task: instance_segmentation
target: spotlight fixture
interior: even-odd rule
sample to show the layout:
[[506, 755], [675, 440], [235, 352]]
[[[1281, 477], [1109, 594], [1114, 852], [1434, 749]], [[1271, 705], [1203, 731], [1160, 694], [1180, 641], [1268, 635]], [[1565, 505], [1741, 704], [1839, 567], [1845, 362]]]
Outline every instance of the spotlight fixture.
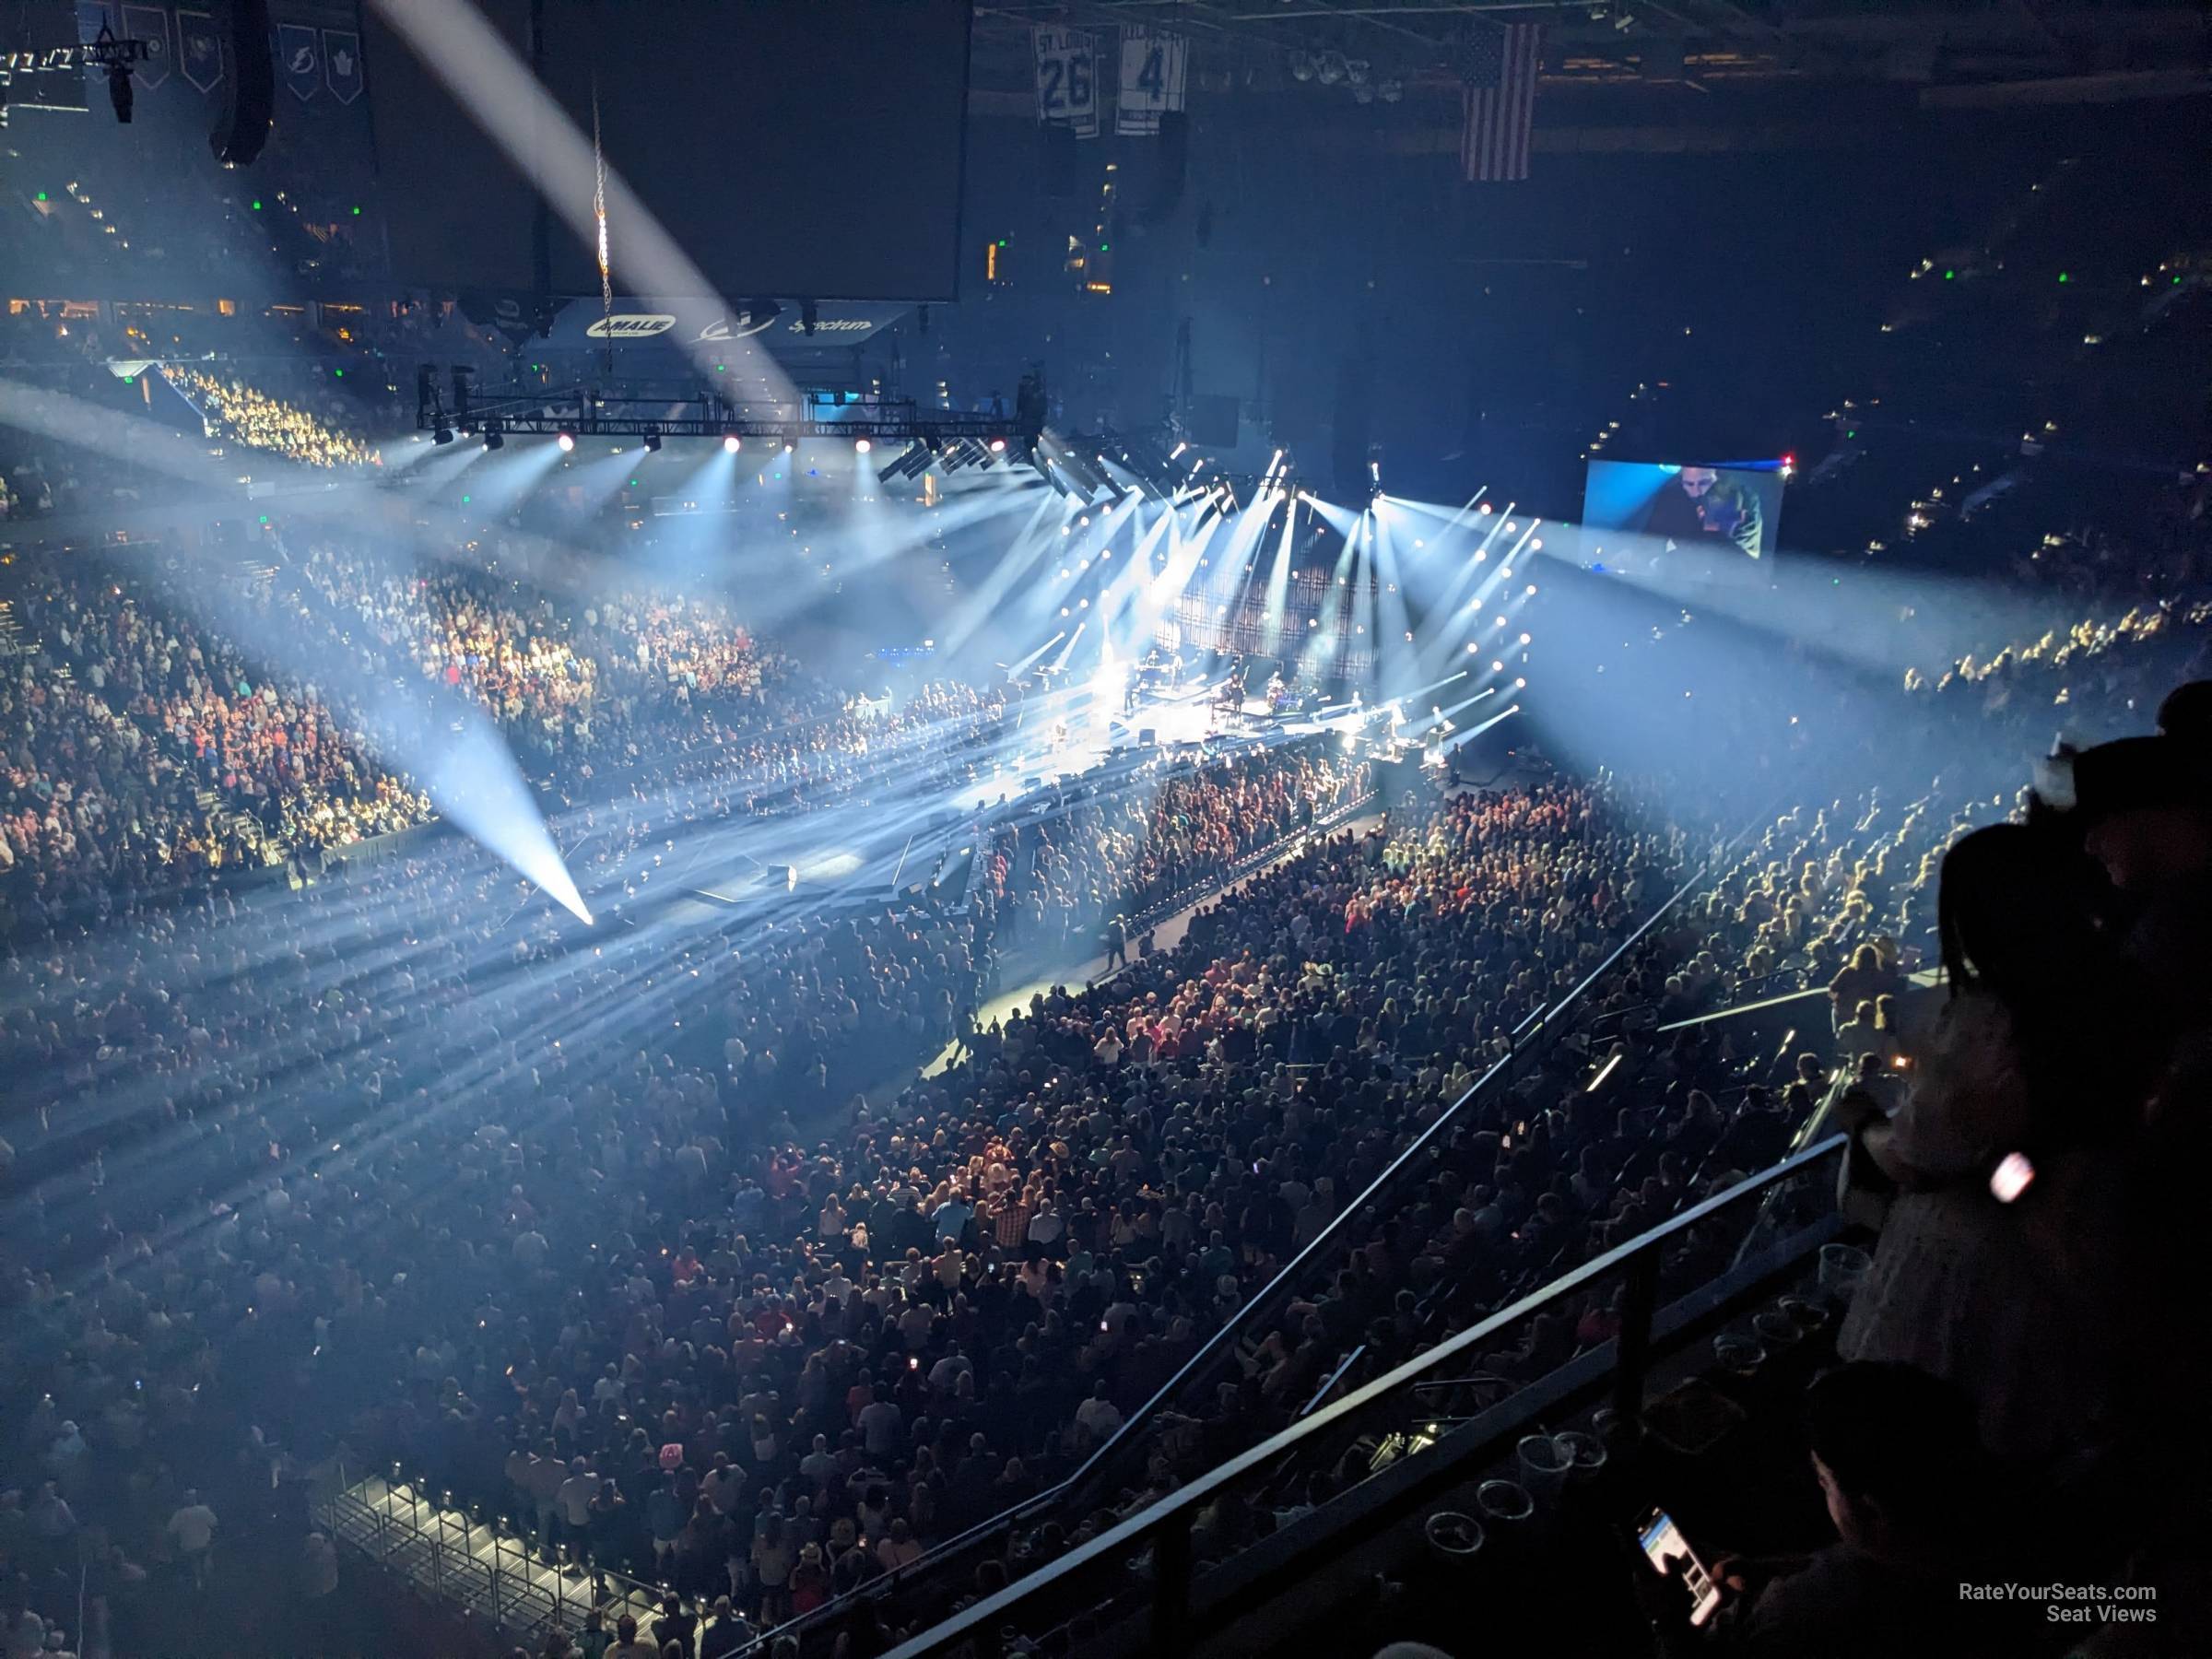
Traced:
[[795, 450], [795, 441], [787, 435], [782, 441], [782, 452], [787, 454], [793, 453]]
[[648, 428], [642, 435], [642, 445], [649, 453], [658, 453], [662, 447], [662, 436], [657, 429]]
[[433, 443], [441, 446], [453, 443], [455, 434], [450, 426], [441, 419], [433, 430]]
[[734, 454], [739, 453], [742, 448], [742, 440], [738, 434], [733, 432], [724, 435], [721, 443], [724, 453]]
[[482, 432], [482, 447], [488, 452], [496, 452], [501, 450], [504, 444], [503, 431], [500, 424], [495, 421], [487, 423]]
[[1323, 53], [1318, 60], [1316, 70], [1318, 79], [1324, 85], [1335, 86], [1346, 80], [1347, 72], [1347, 59], [1341, 52], [1332, 49]]
[[865, 455], [871, 452], [872, 446], [871, 441], [865, 437], [855, 439], [853, 446], [855, 453], [862, 455]]
[[1376, 88], [1378, 95], [1383, 103], [1394, 104], [1401, 102], [1405, 95], [1405, 86], [1402, 79], [1393, 76], [1382, 79]]
[[1002, 437], [994, 437], [990, 441], [988, 447], [993, 454], [1003, 454], [1007, 447], [1006, 440]]
[[917, 439], [900, 454], [878, 472], [879, 482], [888, 484], [924, 471], [933, 458], [928, 444]]
[[[573, 433], [563, 429], [557, 433], [556, 441], [559, 450], [564, 453], [572, 452], [576, 446], [576, 439]], [[438, 441], [445, 441], [442, 437]]]
[[1313, 61], [1310, 54], [1301, 49], [1291, 53], [1289, 59], [1289, 70], [1294, 79], [1301, 83], [1312, 81], [1315, 72]]
[[1350, 58], [1346, 61], [1347, 77], [1350, 85], [1356, 88], [1367, 85], [1370, 79], [1371, 65], [1369, 60], [1362, 58]]

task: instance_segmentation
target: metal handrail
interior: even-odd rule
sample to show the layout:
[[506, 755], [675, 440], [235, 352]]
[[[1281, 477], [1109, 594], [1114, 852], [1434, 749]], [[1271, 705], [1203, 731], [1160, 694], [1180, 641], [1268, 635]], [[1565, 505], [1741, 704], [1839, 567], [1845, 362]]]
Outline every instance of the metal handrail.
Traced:
[[[1299, 1274], [1311, 1263], [1327, 1259], [1351, 1221], [1382, 1198], [1401, 1171], [1409, 1168], [1485, 1093], [1495, 1079], [1509, 1075], [1527, 1054], [1530, 1046], [1517, 1043], [1505, 1057], [1496, 1062], [1385, 1167], [1361, 1194], [1342, 1207], [1316, 1237], [1278, 1271], [1274, 1279], [1246, 1301], [1188, 1361], [1063, 1484], [1072, 1488], [1124, 1442], [1133, 1442], [1139, 1427], [1211, 1360], [1230, 1350], [1253, 1320], [1253, 1311], [1270, 1302], [1277, 1292], [1294, 1292]], [[1679, 888], [1584, 980], [1545, 1013], [1534, 1041], [1557, 1040], [1566, 1028], [1555, 1022], [1699, 884], [1702, 870]]]
[[1617, 1399], [1640, 1391], [1650, 1351], [1657, 1271], [1664, 1248], [1720, 1209], [1790, 1179], [1844, 1148], [1848, 1137], [1837, 1134], [1616, 1247], [1338, 1400], [1303, 1417], [1274, 1436], [1221, 1464], [1047, 1566], [901, 1644], [887, 1659], [919, 1659], [948, 1650], [982, 1631], [999, 1628], [1015, 1608], [1094, 1562], [1114, 1563], [1147, 1541], [1156, 1541], [1163, 1557], [1171, 1535], [1182, 1538], [1186, 1567], [1179, 1587], [1167, 1584], [1168, 1574], [1155, 1574], [1157, 1588], [1188, 1593], [1187, 1542], [1190, 1521], [1240, 1477], [1346, 1424], [1371, 1404], [1397, 1391], [1421, 1387], [1431, 1371], [1472, 1361], [1502, 1330], [1621, 1270], [1642, 1281], [1643, 1295], [1631, 1294], [1613, 1357]]
[[[509, 1625], [534, 1638], [547, 1629], [578, 1630], [595, 1605], [594, 1583], [610, 1585], [613, 1607], [649, 1608], [658, 1604], [662, 1591], [629, 1575], [578, 1559], [571, 1566], [583, 1579], [571, 1590], [567, 1568], [540, 1561], [528, 1539], [480, 1521], [441, 1500], [432, 1500], [416, 1483], [371, 1477], [324, 1495], [314, 1502], [315, 1516], [332, 1541], [361, 1553], [380, 1573], [406, 1580], [472, 1610], [481, 1604], [495, 1626]], [[491, 1547], [488, 1560], [477, 1549], [479, 1536]]]
[[[1269, 842], [1244, 854], [1214, 876], [1184, 885], [1126, 921], [1127, 931], [1132, 936], [1144, 934], [1198, 900], [1196, 895], [1227, 888], [1260, 872], [1276, 862], [1301, 851], [1300, 842], [1324, 841], [1377, 799], [1378, 791], [1371, 789]], [[1108, 970], [1086, 983], [1088, 990], [1109, 982], [1130, 965], [1126, 959], [1122, 969]]]
[[1538, 1043], [1547, 1046], [1566, 1033], [1564, 1016], [1574, 1010], [1583, 995], [1605, 976], [1706, 878], [1715, 861], [1749, 831], [1747, 825], [1687, 878], [1583, 980], [1554, 1003], [1524, 1019], [1519, 1032], [1535, 1031], [1525, 1044], [1517, 1034], [1510, 1053], [1483, 1073], [1312, 1241], [1237, 1311], [1188, 1360], [1071, 1474], [1051, 1488], [939, 1543], [907, 1567], [841, 1595], [762, 1636], [743, 1653], [744, 1659], [767, 1652], [775, 1638], [817, 1626], [916, 1579], [930, 1576], [984, 1543], [1052, 1509], [1089, 1484], [1110, 1457], [1136, 1441], [1136, 1437], [1199, 1371], [1232, 1350], [1258, 1310], [1281, 1291], [1288, 1295], [1310, 1263], [1324, 1259], [1353, 1218], [1383, 1196], [1394, 1182], [1500, 1077], [1509, 1076]]

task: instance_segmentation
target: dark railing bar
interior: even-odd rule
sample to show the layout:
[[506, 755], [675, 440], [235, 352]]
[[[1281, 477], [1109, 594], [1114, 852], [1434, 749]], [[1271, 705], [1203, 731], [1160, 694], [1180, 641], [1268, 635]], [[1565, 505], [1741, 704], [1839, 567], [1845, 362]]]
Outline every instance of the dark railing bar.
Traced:
[[[1438, 1117], [1353, 1200], [1347, 1204], [1312, 1241], [1283, 1266], [1269, 1283], [1247, 1300], [1155, 1395], [1131, 1416], [1070, 1477], [1065, 1487], [1081, 1480], [1184, 1383], [1232, 1340], [1249, 1309], [1270, 1299], [1277, 1289], [1291, 1283], [1301, 1268], [1331, 1249], [1350, 1222], [1409, 1165], [1423, 1153], [1500, 1075], [1510, 1070], [1519, 1057], [1518, 1047], [1477, 1078], [1454, 1103]], [[1545, 1023], [1571, 1007], [1696, 886], [1704, 874], [1701, 868], [1639, 926], [1586, 978], [1545, 1015]]]
[[[766, 1652], [778, 1633], [834, 1618], [837, 1610], [872, 1595], [879, 1597], [964, 1552], [975, 1542], [1043, 1512], [1088, 1477], [1125, 1440], [1133, 1440], [1136, 1430], [1203, 1366], [1211, 1362], [1240, 1329], [1248, 1312], [1290, 1280], [1297, 1270], [1335, 1240], [1344, 1227], [1487, 1088], [1492, 1079], [1513, 1065], [1522, 1050], [1516, 1035], [1506, 1056], [1486, 1071], [1355, 1199], [1348, 1203], [1312, 1241], [1233, 1313], [1184, 1365], [1065, 1479], [1023, 1503], [988, 1518], [928, 1550], [906, 1570], [853, 1591], [762, 1635], [742, 1652], [741, 1659]], [[1576, 1006], [1583, 994], [1682, 900], [1759, 823], [1772, 816], [1771, 809], [1737, 830], [1581, 982], [1548, 1008], [1535, 1011], [1547, 1030], [1552, 1018]]]
[[1315, 1410], [1351, 1368], [1366, 1352], [1367, 1345], [1362, 1343], [1353, 1348], [1323, 1382], [1297, 1416], [1302, 1418]]
[[1641, 1439], [1643, 1387], [1653, 1336], [1652, 1321], [1656, 1309], [1660, 1259], [1654, 1251], [1637, 1255], [1628, 1265], [1614, 1381], [1613, 1406], [1623, 1431], [1633, 1441]]
[[[1235, 1336], [1250, 1309], [1266, 1300], [1337, 1237], [1346, 1225], [1479, 1095], [1520, 1057], [1522, 1046], [1516, 1030], [1506, 1057], [1493, 1064], [1355, 1199], [1349, 1202], [1312, 1241], [1251, 1298], [1166, 1382], [1064, 1480], [1019, 1505], [981, 1522], [928, 1550], [906, 1570], [841, 1596], [761, 1636], [743, 1653], [743, 1659], [766, 1651], [779, 1631], [819, 1623], [865, 1595], [884, 1595], [964, 1552], [977, 1542], [1045, 1511], [1086, 1479], [1125, 1440], [1133, 1441], [1136, 1430], [1202, 1367], [1210, 1364]], [[1707, 862], [1671, 895], [1581, 982], [1557, 1003], [1535, 1011], [1522, 1026], [1565, 1012], [1704, 878], [1718, 858]], [[1748, 823], [1721, 849], [1723, 853], [1751, 832]]]
[[1629, 1264], [1640, 1253], [1655, 1250], [1720, 1209], [1790, 1177], [1842, 1147], [1848, 1138], [1838, 1134], [1700, 1203], [1493, 1314], [1475, 1325], [1223, 1463], [1058, 1559], [892, 1650], [886, 1659], [922, 1659], [989, 1623], [1053, 1581], [1101, 1557], [1119, 1554], [1187, 1512], [1193, 1512], [1243, 1475], [1359, 1412], [1377, 1399], [1418, 1382], [1425, 1371], [1467, 1355], [1524, 1317]]

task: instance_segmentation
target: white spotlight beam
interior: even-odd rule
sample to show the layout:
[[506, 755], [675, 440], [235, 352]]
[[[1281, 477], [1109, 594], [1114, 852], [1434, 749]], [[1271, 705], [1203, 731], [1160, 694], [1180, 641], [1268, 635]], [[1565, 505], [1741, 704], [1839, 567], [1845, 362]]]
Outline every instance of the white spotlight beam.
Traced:
[[[606, 222], [603, 227], [592, 206], [598, 163], [590, 142], [469, 0], [371, 0], [429, 70], [547, 202], [585, 248], [596, 251], [605, 272], [611, 252], [618, 252], [624, 284], [655, 296], [720, 298], [713, 287], [611, 166], [606, 170]], [[685, 345], [704, 374], [740, 351], [749, 374], [766, 379], [777, 397], [792, 395], [792, 385], [770, 356], [748, 339]]]

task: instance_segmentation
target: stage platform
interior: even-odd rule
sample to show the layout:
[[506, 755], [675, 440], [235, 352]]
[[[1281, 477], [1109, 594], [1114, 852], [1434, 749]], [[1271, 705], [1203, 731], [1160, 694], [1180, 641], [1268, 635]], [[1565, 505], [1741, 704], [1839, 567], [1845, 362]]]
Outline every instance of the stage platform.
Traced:
[[645, 849], [582, 894], [593, 912], [635, 924], [651, 915], [704, 924], [734, 911], [764, 921], [902, 901], [966, 902], [976, 859], [999, 821], [1033, 817], [1067, 786], [1095, 772], [1108, 788], [1117, 766], [1132, 770], [1155, 759], [1192, 761], [1260, 742], [1291, 741], [1321, 732], [1324, 723], [1314, 716], [1270, 714], [1260, 699], [1232, 709], [1218, 702], [1217, 687], [1199, 682], [1176, 692], [1147, 692], [1128, 706], [1065, 696], [1024, 703], [990, 755], [978, 759], [976, 778], [922, 805], [888, 806], [861, 794], [812, 811], [733, 816], [692, 822]]

